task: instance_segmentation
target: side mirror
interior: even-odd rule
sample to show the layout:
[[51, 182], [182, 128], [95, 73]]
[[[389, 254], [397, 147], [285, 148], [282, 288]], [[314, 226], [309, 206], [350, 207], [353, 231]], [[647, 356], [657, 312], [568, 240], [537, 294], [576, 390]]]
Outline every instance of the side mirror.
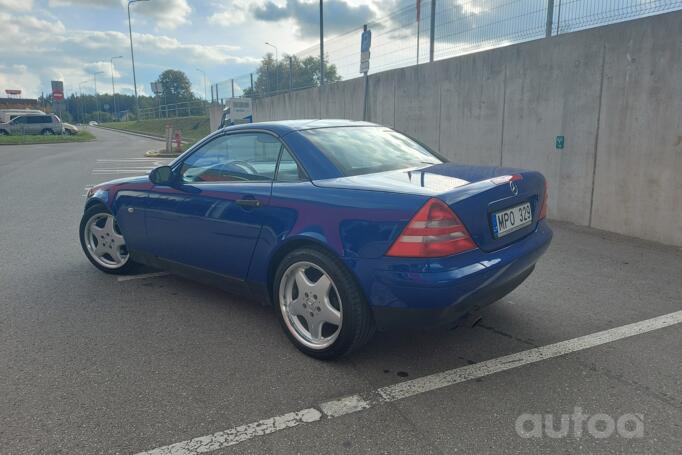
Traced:
[[170, 166], [161, 166], [152, 170], [149, 176], [149, 180], [156, 185], [171, 185], [174, 180], [172, 170]]

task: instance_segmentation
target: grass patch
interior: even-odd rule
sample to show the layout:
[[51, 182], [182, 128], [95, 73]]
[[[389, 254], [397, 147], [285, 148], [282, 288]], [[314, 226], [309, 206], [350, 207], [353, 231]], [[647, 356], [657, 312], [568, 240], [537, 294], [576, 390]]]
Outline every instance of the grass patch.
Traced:
[[34, 135], [20, 135], [0, 136], [0, 145], [12, 145], [35, 144], [63, 143], [92, 141], [96, 139], [92, 133], [86, 131], [82, 131], [75, 135], [54, 135], [50, 136]]
[[138, 121], [120, 122], [112, 122], [100, 124], [104, 127], [142, 133], [163, 137], [165, 136], [165, 125], [168, 124], [172, 125], [176, 131], [181, 129], [183, 140], [193, 143], [203, 138], [208, 135], [210, 131], [209, 120], [208, 116], [195, 116], [189, 117], [163, 119], [155, 119]]

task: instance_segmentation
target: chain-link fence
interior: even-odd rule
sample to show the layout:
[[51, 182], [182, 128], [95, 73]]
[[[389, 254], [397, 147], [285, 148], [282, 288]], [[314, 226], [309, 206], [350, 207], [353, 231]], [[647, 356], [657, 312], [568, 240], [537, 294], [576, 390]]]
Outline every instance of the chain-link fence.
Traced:
[[[424, 0], [392, 12], [367, 24], [372, 33], [371, 57], [369, 73], [373, 73], [452, 57], [517, 43], [682, 9], [682, 0]], [[316, 45], [291, 55], [287, 55], [277, 60], [269, 53], [255, 71], [213, 85], [213, 100], [244, 96], [259, 97], [320, 85], [320, 47]], [[328, 83], [360, 77], [360, 38], [364, 24], [359, 24], [356, 28], [324, 41], [325, 61], [324, 83]]]

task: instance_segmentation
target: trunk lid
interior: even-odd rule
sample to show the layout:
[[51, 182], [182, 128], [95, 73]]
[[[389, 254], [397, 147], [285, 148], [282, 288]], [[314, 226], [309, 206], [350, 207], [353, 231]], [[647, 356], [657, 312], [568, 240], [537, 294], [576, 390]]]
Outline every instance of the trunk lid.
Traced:
[[[485, 166], [467, 166], [445, 163], [417, 169], [409, 169], [315, 181], [314, 184], [319, 186], [417, 194], [439, 198], [449, 206], [465, 225], [472, 238], [479, 248], [485, 251], [493, 251], [504, 247], [524, 237], [535, 230], [540, 212], [545, 185], [545, 178], [539, 172], [516, 169]], [[497, 235], [494, 228], [493, 216], [498, 213], [527, 203], [529, 203], [532, 221], [527, 225], [501, 236]]]

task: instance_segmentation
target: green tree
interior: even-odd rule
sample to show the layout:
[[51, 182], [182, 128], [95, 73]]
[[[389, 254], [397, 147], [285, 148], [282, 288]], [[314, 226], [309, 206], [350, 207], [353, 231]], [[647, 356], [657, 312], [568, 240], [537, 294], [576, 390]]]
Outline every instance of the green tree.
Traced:
[[[320, 86], [320, 61], [319, 57], [310, 56], [303, 58], [296, 56], [285, 56], [276, 63], [272, 53], [268, 53], [262, 60], [256, 71], [253, 93], [250, 87], [243, 92], [246, 97], [255, 95], [262, 96], [289, 90], [290, 78], [292, 89], [297, 89]], [[335, 65], [325, 62], [325, 83], [339, 82], [342, 78], [338, 73]]]
[[174, 103], [193, 100], [194, 96], [191, 90], [191, 84], [189, 79], [183, 71], [169, 69], [162, 72], [157, 81], [157, 82], [161, 84], [163, 91], [162, 95], [167, 103]]

